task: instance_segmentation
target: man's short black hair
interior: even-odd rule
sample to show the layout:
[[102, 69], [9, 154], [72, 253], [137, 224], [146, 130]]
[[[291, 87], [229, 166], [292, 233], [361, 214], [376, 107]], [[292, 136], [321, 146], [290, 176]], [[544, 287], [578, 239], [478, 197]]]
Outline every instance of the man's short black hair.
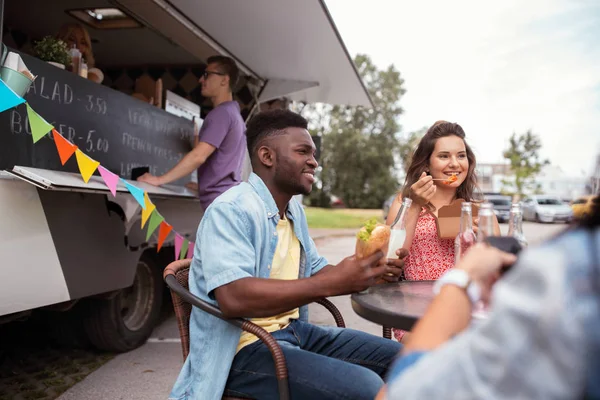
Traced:
[[264, 111], [257, 114], [248, 122], [246, 132], [248, 149], [251, 159], [253, 159], [257, 150], [260, 146], [261, 142], [268, 137], [284, 133], [285, 128], [298, 128], [307, 129], [308, 124], [307, 120], [300, 115], [289, 110], [278, 109], [274, 110]]
[[218, 65], [219, 71], [229, 76], [230, 80], [229, 86], [233, 93], [238, 81], [240, 74], [239, 70], [235, 62], [232, 58], [219, 55], [215, 55], [217, 56], [212, 56], [207, 59], [207, 65], [213, 63]]

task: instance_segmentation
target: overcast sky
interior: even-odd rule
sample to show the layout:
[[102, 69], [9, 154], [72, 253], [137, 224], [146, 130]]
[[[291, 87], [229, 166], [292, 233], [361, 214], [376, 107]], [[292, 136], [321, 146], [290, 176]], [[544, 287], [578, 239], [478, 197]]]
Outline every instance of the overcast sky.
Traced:
[[411, 131], [443, 119], [461, 124], [480, 162], [502, 162], [502, 151], [513, 131], [520, 133], [530, 128], [541, 136], [543, 145], [542, 154], [571, 175], [576, 176], [591, 172], [596, 154], [600, 153], [600, 0], [506, 0], [500, 1], [478, 0], [372, 0], [368, 2], [353, 0], [325, 0], [350, 54], [367, 53], [380, 68], [393, 63], [404, 77], [407, 91], [401, 102], [406, 112], [401, 119], [404, 131]]

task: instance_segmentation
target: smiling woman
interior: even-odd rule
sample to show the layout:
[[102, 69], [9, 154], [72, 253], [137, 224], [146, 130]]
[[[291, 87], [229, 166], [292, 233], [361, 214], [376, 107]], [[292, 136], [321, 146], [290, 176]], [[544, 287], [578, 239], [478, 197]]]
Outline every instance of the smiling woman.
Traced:
[[[478, 200], [477, 178], [475, 173], [476, 161], [475, 155], [465, 140], [465, 132], [459, 124], [439, 120], [427, 132], [421, 140], [413, 156], [410, 166], [407, 171], [407, 178], [401, 194], [393, 203], [388, 214], [387, 223], [390, 224], [395, 218], [404, 197], [410, 197], [413, 201], [408, 213], [406, 224], [406, 238], [403, 248], [409, 249], [409, 255], [405, 261], [405, 278], [411, 280], [435, 280], [454, 265], [455, 253], [453, 239], [442, 239], [438, 237], [435, 217], [438, 209], [457, 199], [462, 199], [469, 202]], [[405, 332], [397, 330], [393, 332], [398, 340], [403, 340]], [[499, 226], [495, 220], [495, 233], [499, 235]]]

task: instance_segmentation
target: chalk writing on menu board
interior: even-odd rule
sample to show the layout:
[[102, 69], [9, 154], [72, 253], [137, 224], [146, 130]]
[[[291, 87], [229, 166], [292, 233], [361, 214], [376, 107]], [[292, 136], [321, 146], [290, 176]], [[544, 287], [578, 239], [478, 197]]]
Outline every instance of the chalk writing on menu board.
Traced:
[[[105, 86], [87, 80], [21, 53], [25, 62], [37, 77], [25, 97], [33, 109], [54, 126], [57, 131], [107, 168], [125, 178], [130, 178], [132, 167], [148, 166], [153, 174], [163, 174], [179, 161], [191, 148], [192, 122]], [[51, 140], [40, 140], [35, 146], [31, 140], [31, 132], [25, 106], [21, 105], [0, 115], [0, 127], [10, 127], [11, 137], [0, 136], [0, 168], [6, 168], [18, 165], [57, 170], [64, 170], [56, 156], [56, 149]], [[76, 172], [76, 167], [71, 158], [65, 167], [72, 172]], [[184, 179], [175, 183], [183, 184], [189, 180]]]

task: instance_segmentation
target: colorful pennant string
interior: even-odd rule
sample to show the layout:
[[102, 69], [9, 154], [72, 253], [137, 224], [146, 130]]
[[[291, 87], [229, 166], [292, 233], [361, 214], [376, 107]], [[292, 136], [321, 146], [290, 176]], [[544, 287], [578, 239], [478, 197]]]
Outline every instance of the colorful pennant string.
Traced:
[[[28, 119], [31, 130], [33, 142], [35, 144], [50, 132], [54, 141], [61, 164], [64, 166], [71, 157], [75, 154], [80, 174], [85, 183], [89, 182], [94, 173], [98, 171], [104, 183], [115, 198], [119, 182], [121, 178], [84, 153], [73, 143], [68, 140], [62, 135], [49, 123], [33, 109], [25, 99], [18, 95], [0, 78], [0, 113], [24, 103], [26, 106]], [[161, 248], [174, 228], [167, 223], [151, 201], [146, 191], [123, 180], [126, 188], [142, 208], [141, 224], [143, 229], [147, 224], [146, 240], [149, 240], [153, 233], [158, 229], [157, 253]], [[175, 259], [193, 257], [194, 244], [175, 231]]]

